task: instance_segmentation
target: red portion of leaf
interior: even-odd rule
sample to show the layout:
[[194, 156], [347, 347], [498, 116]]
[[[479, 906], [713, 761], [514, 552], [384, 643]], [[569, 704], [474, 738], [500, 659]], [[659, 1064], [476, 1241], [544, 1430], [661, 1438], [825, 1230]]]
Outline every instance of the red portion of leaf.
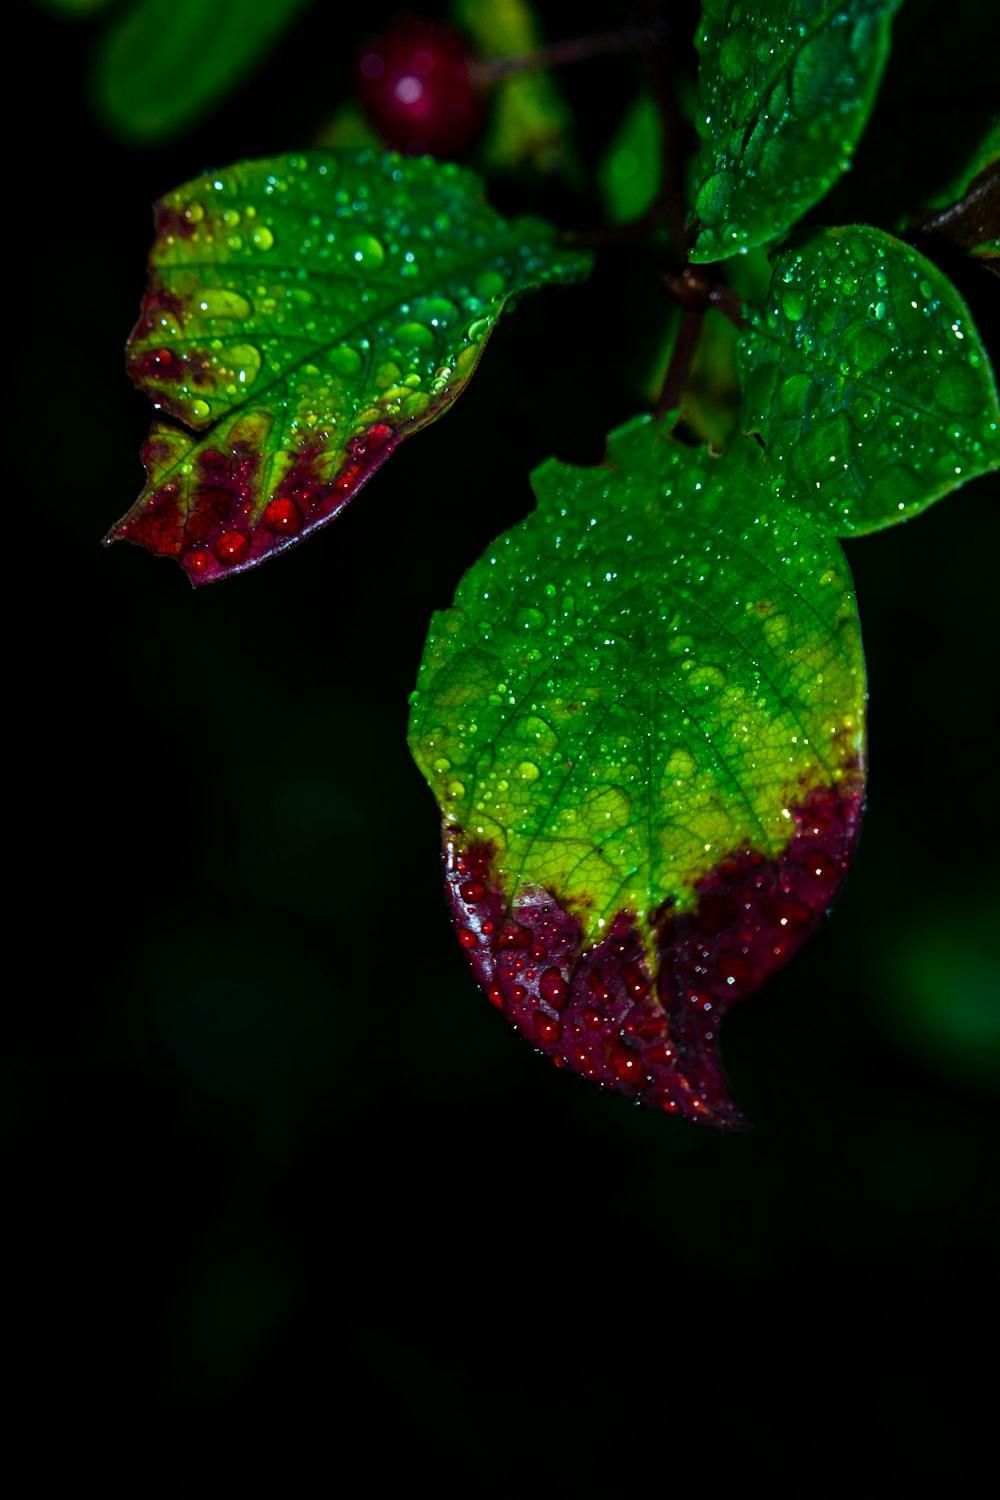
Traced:
[[[254, 566], [290, 546], [335, 516], [391, 453], [400, 439], [388, 424], [378, 422], [350, 443], [348, 456], [331, 480], [317, 467], [322, 451], [319, 446], [306, 444], [293, 456], [293, 461], [256, 523], [250, 519], [258, 509], [260, 456], [247, 441], [238, 441], [223, 449], [205, 449], [195, 461], [196, 482], [187, 499], [173, 480], [151, 491], [141, 511], [127, 516], [109, 536], [132, 542], [179, 561], [197, 584]], [[168, 446], [163, 435], [172, 429], [155, 427], [143, 450], [143, 462], [151, 476], [165, 462]]]
[[461, 829], [451, 824], [445, 834], [446, 887], [460, 942], [490, 999], [525, 1037], [554, 1061], [640, 1103], [727, 1129], [746, 1128], [723, 1073], [718, 1047], [718, 1026], [727, 1008], [754, 990], [799, 948], [828, 908], [848, 866], [858, 836], [862, 806], [861, 781], [848, 781], [835, 789], [817, 788], [793, 812], [794, 832], [782, 855], [772, 859], [753, 849], [736, 850], [698, 881], [696, 908], [678, 913], [667, 907], [651, 917], [658, 959], [655, 977], [649, 973], [635, 914], [620, 911], [603, 940], [584, 950], [580, 923], [549, 891], [528, 891], [513, 908], [493, 877], [494, 850], [483, 843], [460, 847]]

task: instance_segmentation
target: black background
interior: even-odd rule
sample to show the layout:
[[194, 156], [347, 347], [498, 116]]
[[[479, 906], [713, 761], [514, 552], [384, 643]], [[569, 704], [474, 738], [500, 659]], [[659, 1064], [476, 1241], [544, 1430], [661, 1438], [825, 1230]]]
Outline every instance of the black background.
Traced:
[[[492, 537], [530, 508], [529, 469], [549, 455], [596, 462], [603, 433], [639, 407], [628, 359], [658, 293], [642, 251], [609, 251], [588, 287], [529, 297], [499, 328], [469, 390], [449, 415], [396, 455], [333, 527], [257, 573], [192, 595], [179, 570], [123, 545], [104, 553], [97, 540], [138, 494], [148, 403], [122, 375], [122, 347], [141, 297], [153, 198], [206, 168], [307, 145], [346, 92], [352, 45], [384, 7], [346, 30], [341, 7], [317, 4], [280, 45], [265, 71], [169, 148], [128, 149], [105, 133], [88, 105], [85, 60], [95, 32], [25, 9], [25, 78], [32, 100], [10, 141], [16, 189], [7, 204], [8, 314], [20, 318], [8, 450], [8, 803], [15, 827], [3, 1069], [11, 1311], [28, 1333], [13, 1362], [37, 1479], [58, 1468], [132, 1495], [413, 1488], [471, 1497], [718, 1492], [753, 1481], [769, 1496], [942, 1495], [971, 1486], [985, 1407], [977, 1361], [995, 1305], [997, 1092], [996, 556], [997, 479], [977, 480], [913, 523], [849, 546], [869, 658], [871, 784], [862, 850], [834, 915], [795, 964], [726, 1020], [723, 1051], [752, 1132], [729, 1138], [630, 1108], [533, 1056], [477, 993], [449, 928], [439, 882], [437, 811], [405, 749], [406, 709], [429, 616]], [[585, 153], [595, 151], [635, 82], [628, 62], [566, 73]], [[996, 281], [977, 266], [958, 272], [978, 322], [995, 346]], [[550, 36], [617, 23], [602, 7], [545, 6]]]

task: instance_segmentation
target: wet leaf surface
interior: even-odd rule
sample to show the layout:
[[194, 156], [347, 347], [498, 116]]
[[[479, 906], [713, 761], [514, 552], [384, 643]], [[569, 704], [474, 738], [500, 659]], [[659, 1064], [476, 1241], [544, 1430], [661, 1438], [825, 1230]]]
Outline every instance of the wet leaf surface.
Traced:
[[479, 178], [453, 165], [386, 154], [315, 152], [236, 165], [180, 187], [158, 203], [149, 285], [128, 349], [130, 374], [170, 419], [154, 422], [143, 454], [149, 480], [139, 500], [110, 534], [179, 560], [195, 584], [240, 572], [291, 546], [334, 517], [403, 439], [437, 418], [464, 388], [508, 297], [546, 282], [579, 279], [590, 269], [587, 253], [555, 247], [552, 228], [534, 218], [505, 222], [483, 200]]
[[871, 112], [888, 55], [891, 20], [901, 0], [838, 0], [818, 5], [814, 0], [771, 0], [766, 4], [746, 4], [739, 0], [705, 0], [696, 45], [700, 53], [697, 123], [702, 142], [701, 176], [695, 203], [701, 230], [690, 258], [697, 263], [718, 260], [776, 239], [820, 199], [847, 168]]
[[840, 534], [871, 532], [908, 518], [972, 478], [1000, 466], [1000, 409], [989, 361], [964, 303], [950, 280], [922, 255], [887, 233], [865, 226], [821, 230], [772, 256], [774, 271], [767, 310], [751, 317], [743, 340], [744, 430], [759, 432], [766, 450], [766, 468], [777, 493], [794, 501]]
[[495, 543], [462, 580], [452, 609], [434, 617], [413, 701], [410, 745], [442, 808], [447, 886], [460, 941], [489, 996], [527, 1038], [556, 1061], [638, 1101], [726, 1127], [740, 1124], [716, 1051], [720, 1015], [794, 951], [830, 904], [850, 857], [859, 821], [863, 779], [864, 669], [855, 603], [841, 546], [768, 494], [753, 445], [738, 441], [720, 460], [676, 443], [644, 417], [611, 435], [606, 466], [578, 470], [550, 461], [534, 474], [539, 509]]

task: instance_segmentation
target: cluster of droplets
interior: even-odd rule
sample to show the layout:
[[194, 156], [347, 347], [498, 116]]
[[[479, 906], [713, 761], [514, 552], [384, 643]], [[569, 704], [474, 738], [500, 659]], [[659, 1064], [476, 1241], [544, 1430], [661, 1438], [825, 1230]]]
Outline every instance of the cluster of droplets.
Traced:
[[649, 915], [650, 934], [644, 935], [634, 914], [621, 910], [598, 942], [586, 945], [578, 916], [555, 893], [534, 886], [516, 893], [503, 889], [495, 874], [495, 850], [485, 843], [464, 844], [459, 825], [445, 822], [446, 888], [460, 943], [489, 998], [524, 1036], [555, 1062], [639, 1103], [730, 1129], [743, 1123], [724, 1079], [718, 1052], [718, 1024], [727, 1007], [753, 990], [797, 949], [829, 905], [853, 852], [860, 815], [860, 784], [855, 780], [813, 793], [793, 812], [787, 847], [776, 860], [751, 849], [733, 851], [696, 884], [693, 903], [681, 913], [669, 902]]
[[[129, 349], [129, 371], [162, 410], [197, 430], [213, 429], [204, 449], [192, 451], [166, 485], [155, 472], [138, 506], [114, 532], [179, 557], [199, 578], [259, 560], [335, 513], [392, 445], [425, 424], [453, 400], [471, 373], [507, 296], [535, 283], [580, 275], [587, 259], [576, 252], [557, 252], [538, 223], [508, 225], [482, 202], [479, 181], [454, 166], [366, 153], [317, 153], [237, 166], [176, 191], [159, 205], [151, 282]], [[258, 453], [263, 465], [252, 512], [235, 517], [245, 543], [222, 547], [218, 537], [195, 536], [207, 511], [199, 465], [218, 451], [238, 456], [243, 437], [221, 426], [239, 412], [264, 435]], [[365, 333], [342, 340], [336, 331], [362, 323]]]
[[777, 482], [805, 506], [815, 505], [846, 529], [902, 518], [985, 467], [984, 417], [991, 404], [989, 384], [966, 313], [953, 290], [925, 258], [881, 231], [855, 226], [815, 237], [799, 251], [786, 251], [777, 263], [769, 308], [747, 340], [750, 353], [747, 404], [750, 422], [764, 432]]
[[[791, 518], [769, 524], [758, 514], [745, 535], [734, 535], [732, 506], [714, 525], [688, 522], [690, 482], [679, 489], [678, 509], [659, 508], [661, 535], [632, 523], [615, 482], [606, 497], [584, 483], [571, 505], [549, 506], [498, 540], [461, 587], [454, 610], [434, 622], [412, 707], [413, 747], [443, 809], [472, 839], [492, 842], [502, 853], [502, 865], [550, 888], [588, 893], [587, 932], [599, 936], [621, 906], [643, 910], [664, 878], [683, 884], [741, 835], [775, 848], [787, 837], [787, 789], [808, 786], [832, 773], [834, 732], [844, 741], [841, 704], [855, 705], [863, 688], [856, 628], [847, 575], [826, 564], [832, 549]], [[612, 443], [611, 460], [626, 474], [641, 465], [628, 440]], [[463, 713], [448, 712], [460, 691]]]

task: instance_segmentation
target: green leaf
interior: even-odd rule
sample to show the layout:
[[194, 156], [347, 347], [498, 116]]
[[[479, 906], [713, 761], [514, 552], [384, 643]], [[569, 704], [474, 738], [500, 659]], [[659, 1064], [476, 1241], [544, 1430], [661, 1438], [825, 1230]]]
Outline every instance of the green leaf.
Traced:
[[775, 489], [842, 535], [878, 530], [915, 514], [960, 485], [1000, 465], [1000, 408], [988, 358], [967, 309], [950, 280], [923, 256], [885, 232], [864, 226], [821, 230], [771, 256], [774, 270], [767, 310], [750, 316], [741, 351], [745, 375], [744, 428], [760, 435], [766, 454], [766, 471]]
[[855, 602], [841, 546], [769, 496], [747, 443], [739, 443], [719, 459], [675, 443], [648, 417], [613, 433], [603, 467], [578, 470], [550, 460], [533, 475], [539, 509], [497, 540], [459, 585], [453, 608], [434, 617], [412, 703], [410, 746], [442, 809], [448, 890], [460, 941], [489, 996], [530, 1040], [558, 1062], [636, 1100], [725, 1126], [740, 1123], [717, 1060], [719, 1016], [795, 949], [828, 906], [854, 847], [862, 792], [864, 669]]
[[136, 505], [110, 533], [178, 559], [194, 582], [206, 582], [250, 567], [295, 543], [335, 516], [403, 439], [438, 418], [464, 388], [507, 299], [533, 286], [585, 276], [590, 263], [587, 253], [556, 248], [551, 227], [534, 219], [505, 222], [482, 200], [480, 179], [454, 165], [388, 154], [317, 152], [240, 164], [187, 184], [160, 200], [147, 295], [128, 348], [130, 373], [162, 410], [202, 436], [165, 421], [154, 422], [144, 454], [149, 480]]
[[111, 3], [111, 0], [35, 0], [36, 4], [42, 9], [50, 10], [63, 13], [75, 19], [88, 17]]
[[659, 192], [662, 173], [663, 132], [656, 101], [648, 91], [637, 94], [608, 147], [599, 167], [599, 184], [609, 220], [613, 223], [624, 223], [638, 218], [650, 208]]
[[311, 0], [268, 0], [267, 4], [246, 3], [242, 0], [137, 0], [107, 32], [95, 63], [94, 88], [97, 101], [110, 126], [127, 139], [142, 143], [160, 140], [191, 124], [223, 95], [242, 81]]
[[694, 42], [700, 54], [697, 123], [703, 146], [701, 176], [695, 204], [701, 228], [690, 260], [697, 262], [716, 261], [778, 238], [823, 196], [847, 167], [871, 112], [889, 51], [891, 19], [901, 0], [759, 0], [704, 0], [702, 24]]

